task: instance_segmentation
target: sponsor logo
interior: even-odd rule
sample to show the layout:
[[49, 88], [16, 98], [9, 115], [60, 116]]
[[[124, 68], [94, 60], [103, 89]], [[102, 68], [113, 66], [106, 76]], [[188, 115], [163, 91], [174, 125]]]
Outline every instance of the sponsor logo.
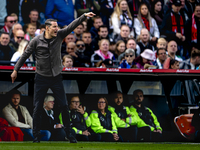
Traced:
[[106, 70], [106, 71], [113, 72], [119, 72], [119, 69], [117, 69], [111, 68], [113, 69], [109, 68], [107, 69]]
[[66, 68], [63, 70], [68, 71], [78, 71], [78, 68]]
[[183, 69], [185, 70], [179, 70], [179, 69], [175, 72], [180, 73], [189, 73], [189, 70]]
[[149, 69], [140, 69], [140, 72], [153, 72], [153, 70]]
[[21, 67], [20, 70], [34, 70], [34, 68], [32, 67]]

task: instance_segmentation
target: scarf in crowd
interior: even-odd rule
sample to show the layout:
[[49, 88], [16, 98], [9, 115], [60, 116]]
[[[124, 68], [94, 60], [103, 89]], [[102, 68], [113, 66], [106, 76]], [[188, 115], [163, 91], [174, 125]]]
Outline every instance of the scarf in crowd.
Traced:
[[9, 33], [9, 29], [5, 26], [3, 28], [6, 33]]
[[133, 23], [131, 19], [129, 17], [127, 11], [126, 11], [124, 12], [123, 12], [122, 16], [121, 14], [119, 18], [120, 18], [121, 25], [125, 24], [129, 26], [131, 30], [133, 26]]
[[149, 20], [148, 20], [144, 17], [142, 15], [142, 19], [145, 26], [148, 31], [150, 31], [150, 29]]
[[[176, 19], [173, 13], [171, 13], [172, 27], [172, 31], [176, 33], [177, 33], [177, 24]], [[184, 32], [184, 25], [182, 16], [180, 14], [180, 25], [181, 33], [183, 36]]]
[[192, 25], [191, 36], [191, 40], [196, 43], [197, 43], [197, 28], [195, 19], [194, 14], [193, 12], [192, 19]]

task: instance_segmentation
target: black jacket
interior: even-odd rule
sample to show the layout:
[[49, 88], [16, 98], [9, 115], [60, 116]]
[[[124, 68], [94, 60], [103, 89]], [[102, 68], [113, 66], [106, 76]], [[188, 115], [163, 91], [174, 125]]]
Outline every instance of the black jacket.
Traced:
[[112, 125], [111, 116], [111, 112], [108, 110], [106, 110], [106, 116], [104, 116], [98, 109], [97, 113], [98, 111], [98, 117], [100, 121], [102, 127], [103, 126], [105, 129], [112, 130]]
[[74, 110], [73, 110], [69, 112], [71, 113], [70, 114], [71, 124], [72, 122], [71, 126], [83, 131], [87, 130], [87, 128], [83, 115], [78, 112]]

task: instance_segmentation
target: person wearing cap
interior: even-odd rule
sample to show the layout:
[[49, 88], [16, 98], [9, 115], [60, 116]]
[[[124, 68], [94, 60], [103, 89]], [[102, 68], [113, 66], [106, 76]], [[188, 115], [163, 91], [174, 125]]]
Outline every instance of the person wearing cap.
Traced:
[[125, 54], [125, 58], [119, 66], [119, 68], [127, 68], [128, 69], [133, 68], [137, 68], [136, 65], [135, 61], [134, 63], [135, 55], [135, 51], [134, 50], [129, 48], [130, 49], [126, 49]]
[[141, 54], [141, 55], [136, 58], [135, 58], [134, 62], [135, 62], [138, 69], [144, 69], [144, 65], [146, 64], [153, 65], [152, 61], [155, 59], [155, 55], [153, 51], [149, 49], [145, 49]]
[[[154, 141], [161, 141], [162, 139], [162, 129], [159, 123], [157, 118], [151, 109], [143, 105], [142, 103], [144, 99], [144, 95], [142, 90], [140, 89], [138, 89], [133, 92], [133, 102], [130, 107], [130, 111], [134, 114], [139, 116], [144, 122], [145, 124], [141, 126], [148, 126], [151, 130], [151, 140]], [[147, 133], [140, 131], [142, 130], [138, 130], [138, 135], [143, 135]]]
[[104, 60], [100, 60], [96, 65], [96, 67], [101, 68], [114, 68], [114, 64], [112, 60], [110, 59], [106, 59]]
[[[29, 141], [34, 139], [33, 133], [32, 128], [33, 130], [32, 118], [27, 109], [25, 106], [20, 105], [21, 97], [21, 92], [17, 90], [13, 90], [8, 93], [10, 97], [10, 101], [8, 105], [7, 106], [3, 108], [2, 113], [3, 117], [7, 120], [10, 126], [19, 127], [23, 133], [24, 135], [24, 140]], [[41, 129], [41, 140], [44, 141], [48, 141], [50, 137], [48, 132], [46, 131], [42, 131]]]
[[49, 131], [50, 135], [50, 140], [57, 141], [65, 141], [67, 136], [66, 135], [66, 131], [65, 133], [64, 127], [63, 125], [55, 121], [54, 117], [54, 113], [52, 109], [53, 109], [54, 105], [55, 98], [54, 97], [50, 95], [46, 95], [45, 99], [44, 100], [43, 106], [43, 110], [41, 114], [41, 121], [42, 119], [41, 126], [41, 130], [45, 130]]

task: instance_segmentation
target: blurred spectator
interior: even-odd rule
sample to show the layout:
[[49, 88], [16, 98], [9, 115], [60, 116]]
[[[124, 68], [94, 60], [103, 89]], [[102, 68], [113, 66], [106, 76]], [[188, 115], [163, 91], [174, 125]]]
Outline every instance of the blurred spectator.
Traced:
[[106, 59], [104, 60], [100, 60], [100, 61], [96, 63], [96, 67], [101, 68], [114, 68], [114, 64], [112, 60], [110, 59]]
[[125, 49], [126, 49], [124, 41], [120, 40], [116, 43], [116, 48], [115, 52], [116, 56], [115, 58], [118, 59], [118, 56], [123, 53], [124, 53]]
[[153, 63], [154, 66], [157, 66], [158, 69], [163, 69], [163, 66], [166, 59], [167, 59], [166, 50], [165, 48], [159, 48], [157, 51], [157, 58]]
[[75, 34], [71, 33], [64, 38], [64, 42], [62, 44], [61, 51], [61, 55], [62, 57], [67, 54], [66, 50], [67, 48], [67, 44], [70, 42], [74, 42], [74, 44], [76, 40], [74, 35]]
[[169, 57], [168, 57], [164, 63], [163, 68], [164, 69], [179, 69], [179, 61], [176, 60]]
[[137, 68], [142, 69], [144, 69], [144, 65], [146, 64], [153, 65], [152, 61], [155, 59], [154, 52], [153, 51], [149, 49], [145, 49], [140, 55], [141, 56], [137, 56], [139, 57], [135, 58], [134, 62], [136, 63]]
[[151, 8], [151, 15], [155, 20], [158, 26], [160, 26], [162, 24], [163, 16], [164, 18], [162, 7], [162, 1], [160, 0], [156, 0], [154, 1], [153, 2]]
[[120, 35], [119, 35], [114, 39], [115, 41], [116, 42], [120, 40], [123, 40], [126, 44], [127, 42], [130, 34], [130, 30], [129, 26], [125, 25], [122, 25], [120, 29]]
[[26, 40], [31, 41], [36, 35], [35, 36], [36, 29], [36, 25], [31, 23], [29, 23], [28, 26], [27, 31], [26, 29], [27, 32], [24, 37]]
[[167, 41], [163, 38], [159, 38], [157, 41], [156, 47], [157, 49], [161, 48], [166, 49], [167, 47]]
[[[79, 57], [75, 54], [76, 50], [76, 44], [73, 42], [69, 42], [66, 47], [66, 52], [68, 53], [65, 53], [71, 55], [75, 63], [77, 57]], [[63, 56], [62, 55], [62, 57], [63, 57]]]
[[126, 0], [118, 0], [115, 9], [114, 7], [114, 11], [111, 17], [112, 24], [113, 28], [113, 33], [114, 37], [119, 35], [120, 33], [120, 27], [125, 24], [130, 28], [130, 36], [133, 37], [134, 37], [133, 26], [133, 19], [130, 12], [128, 5]]
[[14, 50], [9, 46], [10, 38], [8, 33], [5, 33], [3, 32], [0, 37], [0, 60], [10, 61], [11, 58], [14, 53]]
[[[15, 63], [11, 63], [12, 66], [16, 65], [15, 64], [19, 59], [24, 52], [26, 48], [27, 47], [29, 42], [26, 40], [22, 40], [22, 38], [19, 44], [18, 50], [14, 53], [10, 61], [12, 62], [16, 62]], [[33, 63], [34, 59], [33, 61], [33, 57], [31, 54], [30, 57], [25, 61], [27, 62], [25, 66], [34, 66], [34, 64], [31, 64]], [[27, 63], [29, 62], [33, 62], [31, 63]], [[20, 29], [18, 32], [21, 31]]]
[[84, 32], [88, 30], [87, 27], [87, 20], [86, 20], [82, 22], [83, 26], [84, 26], [83, 31]]
[[13, 16], [15, 18], [16, 22], [17, 23], [18, 23], [18, 19], [19, 21], [17, 14], [15, 13], [11, 13], [10, 16]]
[[22, 25], [18, 23], [15, 23], [12, 27], [12, 29], [11, 29], [9, 34], [11, 39], [14, 38], [15, 35], [17, 30], [22, 30]]
[[92, 42], [91, 33], [87, 31], [85, 31], [84, 33], [83, 31], [82, 38], [82, 39], [85, 44], [86, 50], [90, 52], [90, 57], [93, 53], [94, 55], [94, 50], [91, 43]]
[[183, 60], [180, 56], [176, 55], [176, 54], [178, 50], [177, 43], [176, 42], [172, 40], [172, 41], [169, 42], [167, 46], [167, 50], [168, 54], [169, 57], [178, 61], [183, 61]]
[[197, 5], [196, 6], [194, 12], [192, 16], [193, 17], [189, 19], [186, 23], [185, 28], [188, 30], [185, 30], [185, 32], [186, 38], [189, 44], [189, 47], [194, 47], [200, 50], [200, 3]]
[[65, 55], [64, 54], [62, 63], [64, 67], [73, 67], [73, 59], [71, 55]]
[[4, 25], [2, 29], [1, 28], [0, 32], [4, 32], [9, 33], [12, 28], [12, 27], [16, 22], [15, 18], [12, 16], [6, 16], [4, 19]]
[[115, 55], [116, 55], [115, 52], [116, 48], [116, 44], [113, 39], [110, 40], [109, 51], [111, 52]]
[[183, 69], [192, 69], [193, 70], [197, 68], [198, 65], [199, 67], [200, 63], [200, 50], [196, 49], [193, 49], [191, 53], [191, 58], [188, 59], [184, 61], [180, 62], [180, 67], [178, 68]]
[[37, 30], [38, 28], [39, 30], [40, 25], [40, 22], [38, 21], [39, 17], [39, 12], [35, 9], [33, 10], [31, 10], [29, 16], [30, 20], [29, 23], [35, 24]]
[[36, 35], [36, 36], [43, 33], [45, 30], [45, 24], [41, 24], [39, 27], [39, 29], [37, 29], [35, 33]]
[[139, 42], [137, 43], [139, 47], [138, 46], [137, 53], [141, 54], [145, 49], [151, 49], [153, 52], [155, 50], [154, 46], [150, 44], [150, 36], [149, 32], [146, 28], [142, 28], [144, 29], [141, 29], [139, 37]]
[[62, 27], [71, 23], [74, 19], [74, 5], [72, 0], [48, 0], [46, 6], [45, 14], [46, 18], [47, 19], [51, 19], [49, 18], [56, 19], [57, 21], [59, 26]]
[[189, 18], [193, 17], [192, 16], [193, 11], [194, 13], [195, 7], [199, 2], [199, 0], [186, 0], [185, 3], [185, 5], [187, 9], [189, 14]]
[[103, 25], [103, 23], [101, 17], [97, 16], [95, 18], [94, 16], [93, 22], [94, 20], [93, 25], [93, 26], [90, 30], [91, 36], [92, 34], [92, 39], [98, 35], [98, 28]]
[[91, 11], [95, 13], [96, 15], [100, 9], [100, 7], [98, 3], [97, 4], [96, 0], [75, 0], [75, 8], [78, 14], [78, 17], [82, 15], [84, 13], [91, 12]]
[[0, 30], [4, 25], [4, 19], [7, 15], [6, 7], [7, 3], [5, 2], [8, 0], [3, 0], [1, 1], [0, 10]]
[[127, 68], [128, 69], [133, 68], [137, 68], [136, 65], [135, 61], [134, 63], [135, 55], [135, 51], [134, 50], [129, 48], [129, 50], [128, 48], [125, 52], [125, 59], [121, 61], [123, 62], [119, 65], [119, 68]]
[[109, 51], [109, 41], [106, 39], [102, 39], [99, 43], [99, 50], [95, 51], [95, 52], [91, 57], [91, 62], [93, 67], [96, 62], [95, 61], [103, 60], [108, 59], [115, 60], [115, 59], [114, 55], [110, 52]]
[[181, 2], [181, 8], [180, 13], [183, 18], [184, 25], [188, 19], [192, 17], [191, 15], [190, 17], [190, 13], [186, 7], [185, 2], [187, 0], [180, 0]]
[[141, 4], [139, 10], [137, 17], [137, 18], [134, 19], [134, 26], [136, 34], [136, 36], [137, 38], [140, 34], [142, 29], [145, 28], [149, 31], [150, 37], [149, 37], [151, 42], [155, 44], [157, 40], [160, 36], [160, 33], [156, 22], [154, 18], [151, 17], [150, 12], [148, 8], [147, 4], [143, 3], [145, 4]]
[[82, 35], [84, 27], [84, 25], [82, 23], [74, 29], [74, 35], [76, 40], [81, 40], [82, 39]]
[[17, 51], [18, 48], [20, 43], [24, 38], [24, 31], [22, 30], [17, 30], [14, 35], [14, 37], [10, 40], [10, 44], [9, 45], [15, 50], [13, 51]]
[[94, 50], [98, 50], [99, 49], [99, 45], [98, 44], [101, 39], [108, 39], [109, 41], [108, 31], [108, 27], [104, 25], [103, 25], [99, 27], [98, 30], [98, 35], [94, 37], [92, 41], [92, 45]]

